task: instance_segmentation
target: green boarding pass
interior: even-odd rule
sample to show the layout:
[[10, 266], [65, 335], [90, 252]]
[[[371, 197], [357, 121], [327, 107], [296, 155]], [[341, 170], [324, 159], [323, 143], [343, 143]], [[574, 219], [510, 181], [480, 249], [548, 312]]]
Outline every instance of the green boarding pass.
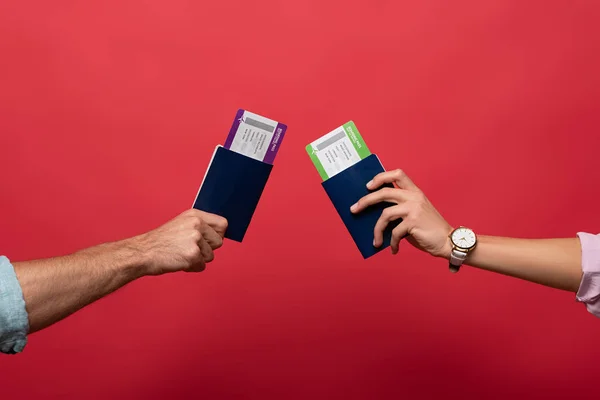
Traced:
[[332, 177], [355, 164], [371, 154], [353, 121], [349, 122], [337, 128], [306, 146], [306, 150], [320, 175], [324, 181]]

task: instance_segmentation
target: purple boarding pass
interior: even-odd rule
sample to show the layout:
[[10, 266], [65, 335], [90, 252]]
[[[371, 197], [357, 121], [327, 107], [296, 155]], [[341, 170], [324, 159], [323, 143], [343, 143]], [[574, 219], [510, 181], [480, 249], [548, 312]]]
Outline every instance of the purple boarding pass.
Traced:
[[272, 165], [287, 129], [286, 125], [250, 112], [240, 108], [237, 113], [230, 131], [225, 143], [224, 147], [233, 151]]

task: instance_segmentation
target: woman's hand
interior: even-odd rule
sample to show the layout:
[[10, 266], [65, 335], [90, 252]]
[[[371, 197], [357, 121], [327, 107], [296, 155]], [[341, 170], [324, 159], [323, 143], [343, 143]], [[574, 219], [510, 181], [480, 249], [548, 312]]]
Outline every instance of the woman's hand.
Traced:
[[374, 246], [378, 247], [383, 244], [383, 232], [389, 223], [402, 217], [403, 221], [392, 231], [391, 247], [393, 255], [398, 252], [399, 242], [403, 237], [407, 236], [407, 240], [415, 247], [437, 257], [449, 258], [451, 251], [449, 236], [452, 228], [439, 213], [420, 190], [402, 170], [379, 173], [372, 181], [367, 184], [367, 189], [374, 190], [387, 183], [394, 183], [398, 188], [384, 188], [366, 195], [350, 208], [353, 213], [357, 213], [372, 205], [382, 202], [390, 202], [396, 205], [385, 208], [374, 229]]

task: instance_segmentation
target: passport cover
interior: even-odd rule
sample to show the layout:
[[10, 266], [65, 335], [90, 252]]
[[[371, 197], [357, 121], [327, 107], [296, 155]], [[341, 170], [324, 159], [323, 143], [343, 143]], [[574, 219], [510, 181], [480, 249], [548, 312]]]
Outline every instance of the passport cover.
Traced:
[[273, 167], [272, 165], [251, 158], [222, 147], [218, 147], [214, 155], [194, 204], [193, 208], [222, 216], [228, 220], [228, 227], [225, 233], [225, 237], [238, 242], [242, 242], [256, 208]]
[[[393, 203], [384, 202], [371, 206], [357, 214], [352, 214], [349, 208], [361, 198], [373, 191], [367, 189], [366, 184], [376, 175], [385, 171], [376, 154], [372, 154], [350, 167], [321, 183], [322, 185], [365, 260], [386, 248], [390, 245], [392, 230], [400, 223], [401, 219], [390, 222], [384, 231], [383, 238], [383, 244], [380, 248], [373, 247], [374, 228], [384, 208], [394, 205]], [[393, 187], [392, 183], [381, 186], [378, 190], [384, 187]]]

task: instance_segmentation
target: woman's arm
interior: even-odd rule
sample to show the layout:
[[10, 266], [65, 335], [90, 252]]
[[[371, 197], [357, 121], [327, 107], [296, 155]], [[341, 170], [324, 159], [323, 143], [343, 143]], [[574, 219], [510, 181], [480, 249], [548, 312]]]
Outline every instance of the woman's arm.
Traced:
[[[600, 237], [581, 233], [578, 238], [560, 239], [520, 239], [486, 236], [479, 236], [477, 245], [467, 258], [466, 264], [479, 268], [533, 282], [555, 288], [578, 293], [578, 300], [586, 302], [589, 307], [600, 295], [600, 283], [594, 283], [594, 278], [600, 274], [600, 245]], [[453, 229], [432, 205], [420, 189], [400, 170], [378, 174], [367, 186], [370, 190], [374, 190], [386, 183], [394, 183], [398, 188], [383, 188], [364, 197], [351, 208], [352, 212], [357, 213], [369, 206], [384, 201], [396, 204], [385, 209], [374, 230], [374, 246], [381, 246], [383, 239], [383, 231], [389, 222], [402, 218], [402, 222], [393, 230], [391, 246], [393, 253], [397, 253], [400, 239], [404, 237], [417, 248], [437, 257], [449, 259], [452, 248], [449, 235]]]
[[555, 288], [570, 291], [576, 293], [579, 288], [582, 276], [581, 258], [581, 245], [578, 238], [556, 239], [521, 239], [487, 236], [478, 236], [478, 244], [468, 257], [465, 264], [486, 270], [522, 279]]

